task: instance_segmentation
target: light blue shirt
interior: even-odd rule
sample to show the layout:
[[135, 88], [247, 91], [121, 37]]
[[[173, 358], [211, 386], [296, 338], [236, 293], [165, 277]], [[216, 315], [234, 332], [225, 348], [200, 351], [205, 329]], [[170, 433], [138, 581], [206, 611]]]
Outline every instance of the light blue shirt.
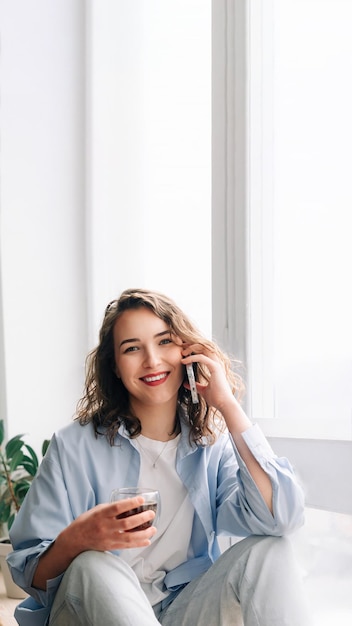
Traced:
[[[214, 445], [201, 447], [189, 443], [189, 427], [181, 419], [181, 437], [177, 448], [176, 470], [188, 491], [195, 513], [189, 553], [195, 556], [166, 574], [165, 587], [170, 593], [169, 602], [182, 586], [208, 569], [220, 554], [217, 537], [221, 535], [244, 537], [252, 534], [278, 536], [292, 532], [304, 523], [304, 495], [288, 460], [275, 455], [258, 426], [252, 425], [242, 436], [260, 465], [270, 477], [273, 489], [273, 516], [267, 507], [259, 491], [228, 433], [221, 434]], [[111, 489], [138, 484], [140, 461], [139, 453], [135, 443], [121, 426], [113, 447], [104, 435], [96, 438], [91, 423], [83, 427], [76, 421], [55, 433], [38, 472], [11, 529], [10, 537], [14, 550], [7, 558], [15, 582], [31, 595], [16, 608], [16, 618], [21, 625], [44, 625], [47, 621], [52, 603], [62, 575], [48, 581], [46, 592], [32, 587], [32, 578], [39, 558], [62, 530], [81, 514], [98, 504], [109, 502]]]

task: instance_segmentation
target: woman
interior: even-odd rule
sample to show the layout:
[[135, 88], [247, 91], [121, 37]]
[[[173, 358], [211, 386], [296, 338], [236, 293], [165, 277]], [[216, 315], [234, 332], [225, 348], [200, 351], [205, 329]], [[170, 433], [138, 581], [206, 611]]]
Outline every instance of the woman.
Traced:
[[[49, 624], [55, 626], [68, 626], [77, 624], [193, 626], [214, 626], [234, 624], [257, 625], [303, 626], [309, 623], [300, 589], [300, 582], [285, 534], [293, 531], [303, 524], [304, 497], [288, 461], [275, 455], [257, 425], [252, 425], [236, 398], [241, 389], [241, 380], [232, 372], [230, 360], [215, 343], [205, 338], [172, 300], [158, 293], [138, 289], [125, 291], [106, 308], [97, 348], [88, 356], [85, 393], [78, 405], [76, 421], [56, 433], [10, 533], [14, 550], [9, 560], [14, 580], [32, 596], [18, 607], [16, 616], [20, 624]], [[120, 515], [143, 504], [142, 497], [110, 503], [112, 489], [137, 485], [159, 489], [161, 497], [161, 515], [156, 527], [130, 531], [154, 518], [154, 513], [149, 510], [124, 518]], [[185, 372], [187, 364], [194, 365], [198, 402], [193, 402]], [[218, 542], [219, 535], [243, 538], [221, 554]]]

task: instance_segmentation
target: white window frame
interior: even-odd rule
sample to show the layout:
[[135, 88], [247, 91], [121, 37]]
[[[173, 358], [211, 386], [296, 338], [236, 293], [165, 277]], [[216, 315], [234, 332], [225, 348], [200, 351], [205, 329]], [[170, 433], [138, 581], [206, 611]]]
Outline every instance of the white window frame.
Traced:
[[[272, 271], [272, 259], [266, 257], [266, 265], [261, 265], [250, 253], [249, 237], [255, 234], [257, 247], [262, 242], [261, 202], [271, 203], [272, 199], [270, 185], [264, 188], [264, 182], [270, 177], [264, 177], [257, 154], [252, 159], [254, 150], [263, 149], [265, 138], [262, 128], [256, 129], [256, 137], [260, 136], [262, 143], [250, 144], [249, 123], [258, 117], [250, 107], [271, 105], [258, 99], [250, 99], [251, 89], [248, 73], [248, 55], [253, 51], [248, 36], [248, 21], [250, 17], [258, 39], [265, 33], [265, 22], [261, 13], [262, 3], [257, 0], [213, 0], [212, 11], [212, 125], [212, 154], [213, 158], [212, 181], [212, 199], [213, 231], [212, 235], [213, 273], [213, 335], [226, 350], [245, 364], [246, 369], [244, 373], [247, 389], [245, 408], [249, 416], [259, 422], [270, 439], [276, 452], [288, 455], [302, 476], [307, 490], [307, 505], [333, 511], [352, 514], [352, 492], [345, 477], [350, 475], [352, 452], [352, 441], [343, 441], [325, 437], [324, 441], [313, 434], [299, 438], [291, 433], [280, 433], [276, 427], [280, 419], [257, 419], [258, 415], [272, 415], [275, 399], [272, 391], [267, 392], [267, 382], [258, 377], [260, 388], [254, 389], [252, 379], [256, 369], [271, 371], [270, 351], [266, 348], [274, 336], [270, 331], [270, 322], [273, 318], [272, 311], [266, 309], [269, 298], [264, 300], [260, 292], [254, 305], [255, 314], [261, 316], [262, 326], [269, 323], [269, 332], [263, 333], [261, 340], [256, 337], [256, 344], [261, 346], [254, 360], [248, 331], [251, 320], [249, 271], [262, 278]], [[249, 201], [254, 212], [257, 229], [253, 230], [249, 217]], [[266, 80], [266, 58], [262, 57], [262, 74], [255, 83]], [[249, 181], [251, 176], [251, 188], [258, 190], [259, 197], [249, 197]], [[265, 5], [267, 20], [272, 6], [269, 0]], [[270, 155], [265, 159], [266, 167], [271, 167]], [[327, 480], [315, 480], [318, 475], [330, 478]], [[254, 396], [261, 399], [259, 405], [255, 405]], [[265, 49], [270, 56], [270, 47]]]

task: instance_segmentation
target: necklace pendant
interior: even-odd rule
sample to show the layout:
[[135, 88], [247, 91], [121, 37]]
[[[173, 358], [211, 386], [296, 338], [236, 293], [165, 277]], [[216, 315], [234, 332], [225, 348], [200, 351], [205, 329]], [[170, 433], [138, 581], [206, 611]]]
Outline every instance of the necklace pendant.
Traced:
[[156, 468], [156, 463], [154, 462], [152, 466], [155, 470]]

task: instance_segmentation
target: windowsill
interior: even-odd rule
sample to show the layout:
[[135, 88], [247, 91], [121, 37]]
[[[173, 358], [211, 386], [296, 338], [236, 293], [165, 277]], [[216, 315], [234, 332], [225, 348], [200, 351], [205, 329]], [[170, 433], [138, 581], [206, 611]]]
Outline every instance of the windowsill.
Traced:
[[333, 512], [352, 515], [352, 483], [346, 478], [352, 475], [352, 441], [344, 441], [283, 437], [267, 437], [276, 455], [288, 458], [294, 468], [298, 478], [304, 489], [306, 498], [306, 506]]
[[267, 437], [279, 437], [301, 439], [315, 439], [347, 441], [352, 441], [352, 421], [324, 420], [312, 420], [273, 418], [252, 418], [252, 422], [257, 422]]

